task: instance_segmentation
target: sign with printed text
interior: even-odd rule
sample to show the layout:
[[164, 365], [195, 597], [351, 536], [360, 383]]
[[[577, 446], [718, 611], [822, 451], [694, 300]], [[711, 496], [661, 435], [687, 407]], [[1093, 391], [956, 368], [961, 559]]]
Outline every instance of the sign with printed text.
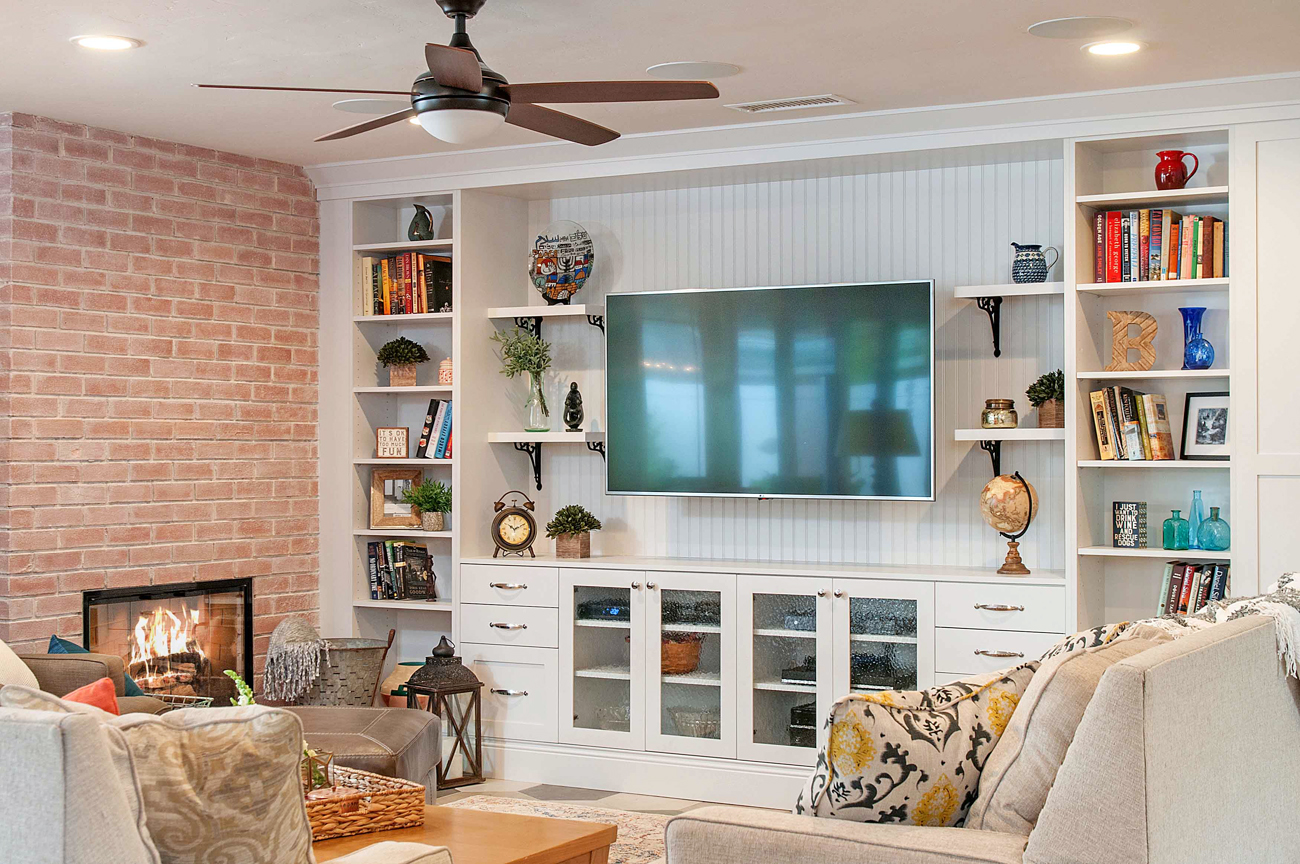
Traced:
[[404, 459], [408, 457], [408, 429], [404, 427], [377, 427], [376, 432], [376, 458], [383, 459]]

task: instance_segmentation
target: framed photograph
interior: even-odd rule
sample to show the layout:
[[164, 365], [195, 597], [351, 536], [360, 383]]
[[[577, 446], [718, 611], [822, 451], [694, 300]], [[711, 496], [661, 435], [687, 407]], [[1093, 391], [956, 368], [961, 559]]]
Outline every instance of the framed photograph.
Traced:
[[409, 448], [409, 433], [406, 427], [377, 427], [376, 432], [376, 459], [403, 459], [408, 458]]
[[418, 468], [401, 469], [375, 468], [371, 473], [370, 510], [370, 528], [420, 528], [421, 518], [414, 506], [403, 502], [402, 493], [408, 488], [423, 481], [423, 470]]
[[1231, 443], [1229, 424], [1230, 394], [1223, 392], [1186, 393], [1181, 454], [1180, 458], [1186, 460], [1229, 460]]

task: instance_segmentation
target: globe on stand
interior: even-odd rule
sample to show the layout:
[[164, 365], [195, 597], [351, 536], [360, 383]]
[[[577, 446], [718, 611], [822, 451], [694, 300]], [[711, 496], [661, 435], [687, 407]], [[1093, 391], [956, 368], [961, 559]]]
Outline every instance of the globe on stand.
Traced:
[[1004, 575], [1029, 575], [1031, 571], [1024, 565], [1018, 550], [1020, 540], [1037, 514], [1038, 498], [1036, 490], [1017, 472], [1012, 475], [1000, 475], [993, 478], [983, 489], [980, 495], [980, 511], [985, 521], [992, 527], [1008, 539], [1008, 552], [1004, 562], [997, 572]]

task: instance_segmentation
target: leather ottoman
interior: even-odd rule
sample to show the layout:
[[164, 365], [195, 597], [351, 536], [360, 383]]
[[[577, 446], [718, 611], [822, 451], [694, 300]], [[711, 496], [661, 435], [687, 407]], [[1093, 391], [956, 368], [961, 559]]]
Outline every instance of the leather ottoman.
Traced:
[[436, 798], [437, 776], [436, 770], [441, 754], [441, 726], [439, 717], [431, 712], [402, 708], [284, 706], [301, 718], [308, 747], [332, 753], [337, 764], [386, 776], [401, 778], [426, 785], [426, 803], [433, 804]]

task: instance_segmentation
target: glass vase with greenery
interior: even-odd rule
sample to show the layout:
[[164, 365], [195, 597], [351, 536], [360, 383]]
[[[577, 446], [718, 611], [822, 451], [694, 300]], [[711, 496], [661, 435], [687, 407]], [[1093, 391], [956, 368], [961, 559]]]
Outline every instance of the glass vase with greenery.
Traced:
[[549, 431], [549, 412], [543, 392], [543, 377], [546, 370], [550, 368], [552, 361], [550, 344], [539, 336], [524, 331], [517, 327], [507, 332], [498, 331], [490, 338], [499, 345], [502, 364], [501, 372], [510, 379], [525, 373], [529, 379], [529, 386], [527, 431]]
[[442, 531], [444, 526], [444, 514], [450, 513], [452, 505], [452, 490], [440, 481], [427, 480], [420, 483], [409, 486], [402, 491], [402, 500], [406, 503], [411, 504], [419, 510], [423, 528], [428, 531]]

